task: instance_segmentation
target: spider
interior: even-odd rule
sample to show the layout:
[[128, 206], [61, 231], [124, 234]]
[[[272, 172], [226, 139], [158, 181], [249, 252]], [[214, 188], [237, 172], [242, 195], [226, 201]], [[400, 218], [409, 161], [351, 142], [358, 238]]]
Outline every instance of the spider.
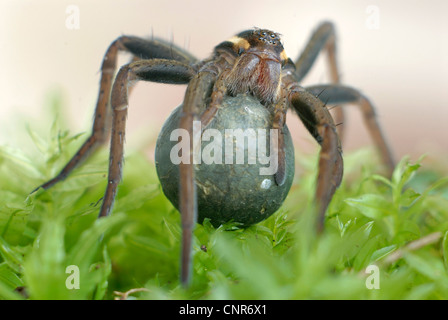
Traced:
[[[108, 48], [102, 63], [100, 87], [91, 135], [57, 176], [37, 188], [47, 189], [62, 180], [94, 150], [111, 136], [108, 182], [99, 215], [104, 218], [110, 214], [122, 173], [126, 118], [128, 110], [128, 96], [131, 85], [138, 81], [148, 81], [169, 84], [187, 84], [179, 126], [192, 134], [193, 121], [201, 121], [204, 127], [215, 117], [225, 97], [244, 93], [251, 95], [272, 112], [272, 128], [279, 132], [275, 146], [278, 158], [278, 169], [274, 176], [276, 184], [281, 185], [285, 182], [285, 155], [283, 130], [288, 108], [293, 109], [309, 132], [321, 147], [319, 158], [315, 196], [316, 226], [317, 232], [322, 232], [327, 208], [343, 177], [343, 164], [341, 140], [343, 133], [342, 127], [337, 127], [326, 104], [355, 104], [361, 109], [365, 123], [381, 155], [382, 160], [390, 172], [394, 166], [394, 160], [377, 121], [372, 104], [359, 90], [341, 84], [336, 59], [335, 29], [331, 22], [323, 22], [313, 33], [303, 52], [294, 63], [286, 54], [279, 34], [265, 29], [252, 29], [244, 31], [217, 45], [210, 57], [200, 61], [184, 50], [158, 38], [149, 40], [131, 36], [119, 36]], [[191, 277], [192, 234], [197, 215], [195, 181], [195, 174], [193, 166], [193, 145], [190, 141], [190, 162], [180, 162], [179, 209], [181, 216], [182, 236], [180, 282], [187, 287]], [[308, 72], [321, 51], [327, 51], [332, 84], [304, 87], [298, 85]], [[131, 62], [121, 67], [115, 77], [117, 56], [120, 51], [131, 53], [133, 57]], [[339, 123], [344, 119], [343, 108], [337, 108], [334, 115]], [[112, 125], [109, 131], [108, 108], [109, 102], [112, 110]]]

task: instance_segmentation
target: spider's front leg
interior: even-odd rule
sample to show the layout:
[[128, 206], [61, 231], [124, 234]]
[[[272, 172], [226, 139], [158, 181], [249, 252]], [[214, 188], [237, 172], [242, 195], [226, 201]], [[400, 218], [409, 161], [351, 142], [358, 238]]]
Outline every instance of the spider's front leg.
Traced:
[[[133, 61], [144, 59], [167, 59], [177, 61], [184, 64], [191, 65], [198, 60], [187, 52], [172, 44], [165, 41], [156, 39], [148, 40], [132, 36], [121, 36], [111, 43], [105, 54], [101, 68], [101, 76], [99, 93], [94, 115], [94, 121], [91, 134], [76, 153], [64, 167], [57, 176], [37, 187], [32, 193], [36, 191], [40, 188], [47, 189], [51, 187], [58, 182], [64, 180], [70, 173], [74, 169], [103, 143], [107, 140], [110, 128], [110, 116], [108, 110], [109, 100], [111, 93], [113, 77], [116, 71], [117, 60], [119, 51], [133, 54]], [[159, 81], [154, 78], [148, 81]], [[160, 83], [164, 79], [160, 79]]]
[[[332, 83], [336, 84], [340, 82], [340, 77], [336, 54], [337, 53], [336, 46], [336, 34], [334, 25], [330, 22], [322, 22], [313, 33], [304, 50], [294, 64], [296, 69], [295, 71], [296, 81], [300, 83], [309, 72], [314, 63], [321, 52], [326, 51], [329, 70], [330, 72], [330, 79]], [[344, 110], [343, 108], [335, 108], [332, 112], [336, 123], [344, 123], [345, 119]], [[338, 126], [337, 131], [341, 141], [344, 140], [344, 126]], [[327, 100], [321, 99], [325, 102]]]
[[326, 210], [336, 190], [341, 182], [343, 174], [343, 162], [341, 144], [340, 140], [336, 131], [336, 127], [330, 114], [325, 107], [324, 103], [312, 94], [306, 91], [298, 85], [294, 84], [289, 88], [289, 100], [292, 106], [297, 113], [307, 129], [321, 146], [321, 150], [319, 156], [318, 173], [315, 198], [317, 209], [317, 229], [320, 233], [323, 229]]
[[394, 158], [377, 120], [375, 110], [372, 104], [367, 97], [364, 96], [359, 90], [346, 86], [338, 84], [332, 85], [318, 85], [307, 87], [306, 90], [314, 95], [318, 95], [321, 100], [329, 104], [354, 104], [360, 108], [364, 119], [364, 122], [371, 136], [374, 143], [377, 147], [381, 155], [382, 161], [386, 168], [388, 176], [391, 176], [395, 166]]
[[172, 84], [187, 84], [196, 72], [191, 66], [184, 63], [172, 60], [160, 59], [153, 59], [151, 60], [140, 60], [124, 66], [120, 70], [116, 77], [112, 90], [111, 99], [111, 104], [113, 115], [111, 139], [110, 156], [108, 179], [106, 190], [99, 216], [101, 217], [106, 216], [110, 213], [115, 197], [118, 184], [121, 180], [121, 176], [123, 159], [125, 134], [125, 128], [128, 105], [128, 93], [129, 85], [136, 81], [147, 81]]
[[[180, 178], [179, 209], [181, 214], [182, 234], [181, 263], [181, 273], [180, 278], [182, 285], [188, 286], [191, 276], [191, 266], [192, 234], [197, 218], [197, 204], [196, 189], [193, 162], [193, 138], [190, 139], [189, 158], [188, 163], [180, 162], [179, 167]], [[203, 115], [207, 98], [209, 97], [218, 74], [218, 70], [205, 70], [198, 73], [190, 82], [186, 91], [182, 112], [180, 119], [179, 128], [187, 130], [189, 137], [193, 137], [193, 121], [199, 121]]]
[[[193, 120], [199, 120], [202, 112], [205, 108], [206, 99], [210, 94], [218, 72], [207, 71], [196, 73], [193, 67], [177, 61], [158, 59], [137, 61], [122, 67], [117, 75], [112, 91], [111, 104], [113, 115], [110, 156], [108, 183], [99, 216], [106, 216], [110, 213], [121, 176], [124, 147], [125, 127], [128, 105], [128, 84], [139, 80], [175, 84], [189, 83], [187, 88], [183, 105], [183, 112], [180, 119], [179, 128], [187, 131], [191, 138], [193, 134]], [[190, 145], [189, 162], [179, 164], [180, 176], [180, 202], [179, 209], [181, 213], [182, 227], [182, 238], [181, 281], [183, 285], [187, 285], [190, 279], [191, 267], [192, 232], [196, 221], [197, 210], [193, 164], [193, 139], [190, 139]]]

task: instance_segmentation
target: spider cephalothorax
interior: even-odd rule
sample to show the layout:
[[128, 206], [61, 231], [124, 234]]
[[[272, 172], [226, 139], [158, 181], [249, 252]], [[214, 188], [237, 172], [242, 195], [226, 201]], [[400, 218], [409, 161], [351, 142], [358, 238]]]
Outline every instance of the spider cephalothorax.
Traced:
[[217, 46], [215, 49], [215, 54], [224, 56], [232, 66], [228, 74], [226, 81], [226, 85], [230, 94], [235, 95], [242, 93], [250, 92], [264, 104], [268, 104], [278, 100], [280, 92], [281, 75], [282, 67], [288, 59], [278, 34], [268, 30], [262, 29], [255, 29], [242, 32]]
[[[321, 147], [315, 193], [316, 226], [318, 231], [323, 231], [325, 213], [334, 193], [341, 182], [343, 169], [342, 150], [339, 137], [342, 133], [342, 126], [337, 128], [325, 104], [354, 104], [360, 107], [366, 124], [387, 168], [391, 171], [394, 163], [387, 145], [376, 120], [373, 107], [369, 100], [357, 90], [340, 84], [336, 58], [335, 35], [333, 25], [327, 22], [320, 25], [297, 60], [293, 62], [285, 53], [278, 34], [264, 29], [246, 30], [216, 46], [211, 57], [200, 61], [184, 50], [162, 40], [148, 40], [130, 36], [121, 36], [112, 43], [105, 54], [101, 70], [101, 82], [92, 133], [76, 154], [57, 176], [40, 186], [45, 189], [64, 179], [87, 155], [108, 138], [108, 109], [109, 104], [113, 114], [108, 182], [99, 217], [107, 216], [111, 211], [118, 185], [121, 179], [129, 86], [137, 81], [146, 81], [175, 84], [188, 84], [179, 118], [179, 127], [193, 137], [193, 123], [200, 121], [202, 128], [206, 128], [216, 116], [217, 112], [231, 96], [251, 95], [250, 99], [259, 101], [273, 113], [269, 125], [277, 134], [271, 150], [278, 158], [278, 168], [273, 177], [278, 186], [285, 184], [287, 174], [284, 127], [288, 108], [293, 109], [313, 137]], [[187, 158], [179, 164], [179, 209], [182, 219], [182, 240], [181, 281], [185, 286], [189, 283], [191, 267], [192, 233], [197, 217], [197, 210], [193, 148], [193, 139], [191, 139]], [[321, 50], [327, 51], [332, 84], [303, 88], [298, 84], [308, 72]], [[130, 52], [133, 56], [132, 62], [121, 67], [114, 80], [118, 51]], [[343, 120], [342, 108], [336, 108], [337, 123]]]

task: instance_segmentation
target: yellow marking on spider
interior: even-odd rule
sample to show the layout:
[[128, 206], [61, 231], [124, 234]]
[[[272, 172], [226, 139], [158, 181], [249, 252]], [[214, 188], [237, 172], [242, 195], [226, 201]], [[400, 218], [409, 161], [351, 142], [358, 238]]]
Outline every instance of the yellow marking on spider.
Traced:
[[246, 50], [250, 48], [250, 46], [249, 42], [245, 39], [237, 36], [234, 36], [231, 38], [227, 40], [232, 43], [238, 47], [243, 47], [245, 51]]

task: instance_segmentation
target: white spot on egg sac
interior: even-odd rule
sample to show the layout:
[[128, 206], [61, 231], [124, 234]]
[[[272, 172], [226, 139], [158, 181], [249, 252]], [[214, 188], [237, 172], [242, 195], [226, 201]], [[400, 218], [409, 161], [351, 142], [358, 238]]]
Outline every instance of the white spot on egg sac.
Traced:
[[260, 187], [263, 189], [269, 189], [272, 183], [270, 179], [264, 179], [261, 184]]

